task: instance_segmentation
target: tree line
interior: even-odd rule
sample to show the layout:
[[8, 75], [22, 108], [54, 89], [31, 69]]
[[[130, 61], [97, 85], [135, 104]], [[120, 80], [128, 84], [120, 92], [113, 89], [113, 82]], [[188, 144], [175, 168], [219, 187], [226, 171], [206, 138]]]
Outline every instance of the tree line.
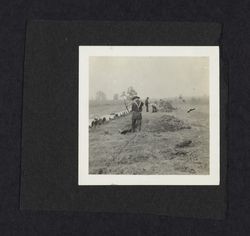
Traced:
[[[125, 91], [123, 91], [120, 95], [117, 93], [116, 92], [113, 96], [113, 100], [131, 100], [133, 96], [136, 96], [137, 94], [136, 90], [131, 86]], [[96, 94], [95, 99], [97, 101], [106, 101], [107, 99], [107, 98], [106, 94], [102, 91], [98, 91]]]

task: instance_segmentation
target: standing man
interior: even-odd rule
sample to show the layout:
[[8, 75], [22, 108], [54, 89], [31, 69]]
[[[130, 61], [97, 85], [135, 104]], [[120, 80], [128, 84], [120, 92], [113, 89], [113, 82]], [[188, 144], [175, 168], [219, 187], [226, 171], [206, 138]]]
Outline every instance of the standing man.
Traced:
[[140, 101], [140, 97], [136, 96], [135, 95], [132, 99], [132, 132], [135, 132], [136, 130], [137, 125], [140, 132], [141, 131], [141, 127], [142, 113], [141, 115], [142, 110], [143, 102]]
[[145, 101], [146, 111], [147, 112], [149, 112], [148, 106], [149, 104], [149, 97], [147, 97]]

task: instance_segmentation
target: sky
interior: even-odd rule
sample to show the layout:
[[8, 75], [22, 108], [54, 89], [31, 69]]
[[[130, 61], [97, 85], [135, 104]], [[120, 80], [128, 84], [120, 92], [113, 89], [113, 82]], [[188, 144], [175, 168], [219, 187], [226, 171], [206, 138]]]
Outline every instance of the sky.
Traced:
[[89, 72], [90, 72], [89, 85], [89, 98], [93, 99], [97, 91], [103, 91], [106, 95], [108, 99], [112, 99], [114, 94], [118, 92], [119, 96], [123, 91], [126, 91], [128, 87], [133, 86], [141, 98], [149, 97], [152, 98], [162, 98], [175, 97], [181, 95], [184, 97], [199, 96], [208, 96], [209, 92], [209, 57], [90, 57]]

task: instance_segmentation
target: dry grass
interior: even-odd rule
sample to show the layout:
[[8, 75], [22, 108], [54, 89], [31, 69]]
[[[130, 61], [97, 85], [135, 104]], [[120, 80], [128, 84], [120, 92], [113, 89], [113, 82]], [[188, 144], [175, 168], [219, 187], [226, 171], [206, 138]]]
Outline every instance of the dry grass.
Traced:
[[[192, 107], [190, 103], [181, 104], [175, 104], [176, 110], [170, 113], [163, 112], [153, 113], [149, 113], [143, 112], [142, 131], [135, 133], [130, 133], [123, 135], [117, 131], [122, 128], [130, 127], [131, 121], [131, 115], [114, 120], [96, 128], [92, 128], [89, 132], [89, 166], [90, 174], [142, 174], [151, 175], [155, 174], [164, 175], [209, 174], [209, 118], [208, 114], [209, 108], [208, 104], [195, 104], [196, 110], [187, 114], [187, 110]], [[178, 148], [176, 145], [186, 140], [192, 140], [190, 145]]]

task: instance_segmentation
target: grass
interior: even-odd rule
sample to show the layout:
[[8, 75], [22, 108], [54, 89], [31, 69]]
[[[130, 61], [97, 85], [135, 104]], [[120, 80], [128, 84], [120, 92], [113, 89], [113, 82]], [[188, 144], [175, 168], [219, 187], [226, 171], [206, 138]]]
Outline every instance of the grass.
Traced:
[[[178, 109], [170, 113], [165, 112], [149, 113], [143, 111], [142, 132], [130, 133], [124, 135], [120, 134], [117, 130], [131, 126], [131, 114], [109, 122], [103, 125], [90, 129], [89, 134], [89, 170], [90, 174], [118, 174], [171, 175], [187, 175], [191, 174], [204, 175], [209, 174], [209, 105], [203, 101], [202, 103], [188, 101], [184, 103], [175, 102], [174, 106]], [[90, 106], [91, 112], [98, 110], [99, 114], [112, 110], [118, 109], [119, 103], [115, 104], [110, 104]], [[190, 140], [193, 142], [186, 147], [179, 148], [175, 146], [185, 140]], [[187, 110], [194, 106], [197, 110], [187, 113]], [[172, 127], [179, 125], [184, 128], [176, 129]]]

